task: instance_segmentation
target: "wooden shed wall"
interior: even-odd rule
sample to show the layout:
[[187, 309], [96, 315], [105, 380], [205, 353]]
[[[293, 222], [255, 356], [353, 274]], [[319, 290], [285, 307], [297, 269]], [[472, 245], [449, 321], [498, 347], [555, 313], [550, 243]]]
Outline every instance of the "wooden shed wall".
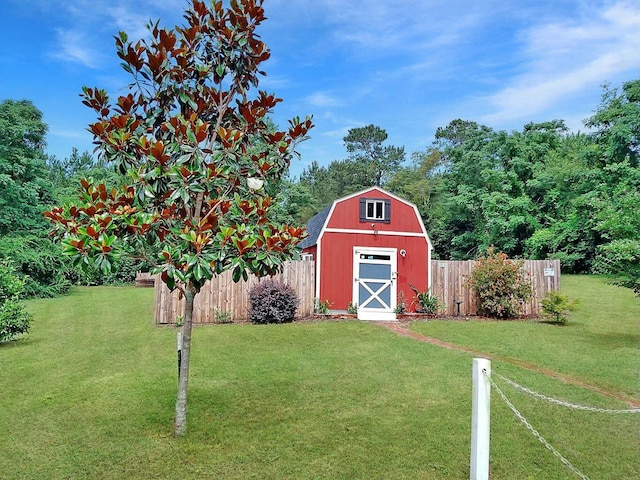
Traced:
[[371, 220], [360, 222], [359, 207], [361, 198], [374, 199], [387, 199], [391, 201], [390, 223], [377, 222], [373, 222], [376, 230], [383, 231], [396, 231], [422, 233], [421, 219], [417, 217], [413, 206], [407, 204], [399, 201], [379, 190], [374, 190], [361, 195], [343, 200], [339, 200], [336, 204], [333, 212], [327, 224], [327, 228], [354, 229], [371, 229]]
[[424, 237], [419, 237], [388, 235], [375, 235], [369, 232], [356, 233], [326, 232], [323, 236], [320, 257], [320, 301], [329, 300], [332, 310], [346, 310], [352, 300], [354, 279], [353, 268], [353, 247], [395, 248], [399, 251], [403, 248], [407, 253], [405, 259], [398, 254], [397, 267], [398, 274], [397, 283], [397, 292], [404, 291], [405, 298], [410, 299], [412, 294], [408, 282], [425, 291], [428, 282], [428, 266], [427, 262], [428, 248], [427, 243]]

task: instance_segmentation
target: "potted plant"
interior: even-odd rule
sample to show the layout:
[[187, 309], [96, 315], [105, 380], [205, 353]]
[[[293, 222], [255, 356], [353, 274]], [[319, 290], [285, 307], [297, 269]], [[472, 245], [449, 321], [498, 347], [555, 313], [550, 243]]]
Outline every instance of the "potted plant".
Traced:
[[442, 308], [442, 304], [437, 296], [431, 294], [430, 289], [423, 291], [418, 290], [414, 285], [408, 284], [414, 293], [414, 300], [411, 305], [416, 304], [416, 312], [420, 313], [424, 313], [430, 315], [435, 315], [440, 308]]

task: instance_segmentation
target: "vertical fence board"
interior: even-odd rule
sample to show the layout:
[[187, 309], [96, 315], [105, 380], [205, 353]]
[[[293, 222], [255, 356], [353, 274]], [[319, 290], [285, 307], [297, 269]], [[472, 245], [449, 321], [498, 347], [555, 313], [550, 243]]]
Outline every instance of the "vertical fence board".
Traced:
[[[247, 320], [248, 300], [248, 293], [252, 286], [259, 282], [258, 277], [250, 276], [248, 282], [232, 282], [232, 273], [229, 271], [215, 277], [206, 283], [196, 296], [194, 302], [194, 324], [216, 323], [220, 314], [226, 314], [233, 320]], [[313, 311], [315, 276], [314, 262], [307, 260], [285, 262], [283, 272], [273, 277], [277, 280], [281, 281], [290, 286], [295, 290], [299, 298], [299, 304], [297, 310], [297, 316], [302, 317], [311, 315]], [[179, 291], [170, 292], [164, 283], [156, 275], [155, 284], [154, 315], [156, 324], [166, 324], [175, 323], [177, 318], [184, 315], [184, 300], [179, 298]]]
[[[456, 301], [461, 301], [460, 308], [460, 315], [475, 315], [477, 311], [477, 300], [472, 290], [467, 284], [469, 278], [475, 264], [475, 261], [451, 261], [431, 260], [432, 284], [431, 293], [438, 296], [444, 307], [441, 311], [442, 314], [453, 316], [458, 314]], [[541, 310], [541, 300], [547, 291], [560, 289], [560, 260], [525, 260], [523, 266], [524, 271], [531, 281], [533, 292], [532, 298], [522, 306], [521, 315], [538, 315]]]

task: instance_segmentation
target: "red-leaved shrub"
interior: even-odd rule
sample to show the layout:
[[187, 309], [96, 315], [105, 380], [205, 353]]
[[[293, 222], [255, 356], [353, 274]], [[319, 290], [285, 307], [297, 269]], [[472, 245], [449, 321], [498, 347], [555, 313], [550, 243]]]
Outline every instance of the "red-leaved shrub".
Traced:
[[250, 289], [249, 294], [249, 300], [250, 306], [248, 312], [249, 320], [253, 323], [259, 324], [284, 323], [293, 321], [298, 303], [298, 297], [295, 291], [289, 286], [281, 282], [270, 279], [265, 279]]

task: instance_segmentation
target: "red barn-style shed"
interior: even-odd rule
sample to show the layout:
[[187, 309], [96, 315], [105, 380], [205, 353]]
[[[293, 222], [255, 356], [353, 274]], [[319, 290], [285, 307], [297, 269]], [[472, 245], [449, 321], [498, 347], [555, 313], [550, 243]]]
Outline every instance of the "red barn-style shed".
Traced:
[[409, 284], [423, 291], [431, 286], [430, 264], [432, 245], [418, 211], [415, 205], [378, 187], [373, 187], [337, 200], [309, 220], [307, 227], [309, 235], [300, 245], [304, 254], [312, 255], [316, 263], [316, 297], [322, 301], [329, 300], [332, 310], [346, 310], [350, 304], [358, 306], [358, 319], [387, 321], [396, 319], [395, 311], [399, 293], [403, 292], [408, 305], [414, 296]]

